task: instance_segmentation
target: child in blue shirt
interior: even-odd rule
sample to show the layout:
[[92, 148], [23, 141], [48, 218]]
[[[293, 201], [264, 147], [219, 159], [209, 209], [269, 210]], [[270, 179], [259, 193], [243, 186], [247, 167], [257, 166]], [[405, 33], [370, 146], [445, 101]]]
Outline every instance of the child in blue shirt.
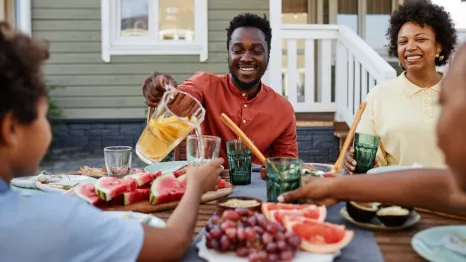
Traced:
[[52, 193], [29, 196], [23, 196], [10, 189], [9, 182], [13, 177], [33, 175], [37, 173], [37, 169], [51, 141], [50, 126], [46, 117], [48, 108], [46, 86], [43, 79], [42, 66], [48, 55], [48, 46], [25, 35], [12, 30], [7, 23], [0, 22], [0, 255], [0, 261], [46, 261], [50, 262], [77, 261], [177, 261], [181, 259], [191, 243], [201, 197], [204, 192], [214, 189], [220, 174], [220, 166], [224, 160], [219, 159], [198, 168], [192, 168], [187, 171], [187, 188], [184, 196], [164, 228], [154, 228], [132, 221], [107, 215], [96, 208], [76, 198]]

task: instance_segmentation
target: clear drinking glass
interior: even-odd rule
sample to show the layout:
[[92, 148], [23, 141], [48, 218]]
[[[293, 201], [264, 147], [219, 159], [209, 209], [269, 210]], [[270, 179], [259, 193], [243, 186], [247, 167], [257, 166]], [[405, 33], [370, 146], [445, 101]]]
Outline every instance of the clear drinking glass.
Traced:
[[302, 162], [299, 158], [281, 157], [273, 157], [267, 159], [266, 163], [267, 173], [267, 202], [277, 202], [277, 197], [283, 193], [291, 191], [297, 189], [301, 186]]
[[227, 154], [229, 166], [230, 181], [232, 185], [247, 185], [251, 183], [252, 154], [249, 149], [243, 141], [238, 139], [239, 140], [228, 140], [226, 143]]
[[154, 113], [151, 116], [147, 124], [136, 145], [136, 154], [142, 161], [148, 164], [156, 163], [161, 161], [195, 129], [199, 129], [200, 125], [204, 120], [205, 114], [205, 110], [202, 105], [198, 100], [187, 93], [175, 90], [171, 90], [164, 93], [162, 98]]
[[131, 164], [132, 160], [132, 147], [126, 146], [113, 146], [109, 147], [104, 147], [104, 153], [105, 163], [108, 176], [117, 177], [121, 178], [130, 173]]
[[200, 135], [201, 136], [195, 135], [188, 135], [186, 143], [187, 143], [186, 150], [187, 160], [189, 165], [194, 166], [199, 166], [205, 163], [209, 162], [213, 159], [218, 158], [220, 149], [221, 138], [216, 136]]
[[354, 144], [354, 158], [356, 162], [355, 173], [365, 173], [374, 167], [374, 163], [378, 149], [380, 141], [380, 137], [372, 135], [361, 133], [355, 133]]

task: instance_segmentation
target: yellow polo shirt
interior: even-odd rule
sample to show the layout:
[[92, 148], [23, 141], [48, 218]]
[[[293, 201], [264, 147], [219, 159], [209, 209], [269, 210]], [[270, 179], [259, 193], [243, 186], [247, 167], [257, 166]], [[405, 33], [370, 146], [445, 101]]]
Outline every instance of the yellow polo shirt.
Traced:
[[440, 87], [440, 83], [428, 88], [421, 88], [412, 83], [405, 76], [403, 72], [400, 76], [375, 87], [369, 93], [366, 99], [367, 105], [356, 131], [380, 136], [381, 140], [377, 156], [379, 166], [386, 166], [397, 165], [410, 166], [415, 163], [419, 163], [425, 167], [446, 167], [443, 154], [437, 146], [436, 125], [441, 109], [438, 103]]

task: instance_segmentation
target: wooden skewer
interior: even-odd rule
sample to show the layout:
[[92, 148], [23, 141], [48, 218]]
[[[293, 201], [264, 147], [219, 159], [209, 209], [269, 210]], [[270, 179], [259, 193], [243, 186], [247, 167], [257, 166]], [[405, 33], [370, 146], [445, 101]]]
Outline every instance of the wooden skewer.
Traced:
[[419, 208], [415, 208], [415, 210], [427, 213], [429, 213], [440, 216], [450, 218], [466, 221], [466, 216], [454, 214], [445, 213], [431, 210]]
[[360, 105], [357, 113], [350, 129], [341, 150], [338, 158], [332, 168], [330, 172], [330, 173], [334, 174], [339, 172], [341, 170], [343, 161], [344, 161], [345, 155], [349, 148], [354, 136], [356, 128], [361, 118], [366, 106], [367, 102], [363, 101]]
[[274, 170], [278, 173], [278, 171], [276, 167], [269, 161], [264, 156], [252, 142], [236, 124], [225, 114], [223, 113], [222, 112], [221, 117], [222, 122], [226, 124], [246, 145], [251, 151], [259, 160], [264, 166], [267, 161], [270, 164]]

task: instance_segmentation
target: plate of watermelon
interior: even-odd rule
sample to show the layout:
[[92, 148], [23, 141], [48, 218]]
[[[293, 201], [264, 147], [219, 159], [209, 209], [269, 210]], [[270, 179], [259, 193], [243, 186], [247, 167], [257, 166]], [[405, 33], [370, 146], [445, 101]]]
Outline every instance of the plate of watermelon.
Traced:
[[[105, 210], [120, 211], [129, 211], [147, 213], [171, 209], [175, 208], [184, 194], [187, 184], [186, 175], [183, 168], [175, 172], [163, 173], [161, 171], [153, 172], [145, 172], [128, 175], [122, 178], [110, 177], [101, 177], [94, 183], [82, 183], [64, 193], [67, 195], [74, 195], [93, 205]], [[233, 187], [222, 178], [217, 184], [217, 190], [205, 193], [202, 197], [202, 202], [206, 202], [218, 199], [227, 196], [233, 192]]]
[[261, 208], [262, 213], [255, 212], [246, 209], [226, 210], [221, 217], [214, 215], [206, 227], [206, 234], [197, 245], [199, 257], [209, 261], [305, 261], [328, 262], [333, 261], [350, 242], [354, 236], [354, 232], [346, 229], [344, 225], [338, 225], [324, 222], [327, 212], [325, 206], [298, 204], [263, 203]]

